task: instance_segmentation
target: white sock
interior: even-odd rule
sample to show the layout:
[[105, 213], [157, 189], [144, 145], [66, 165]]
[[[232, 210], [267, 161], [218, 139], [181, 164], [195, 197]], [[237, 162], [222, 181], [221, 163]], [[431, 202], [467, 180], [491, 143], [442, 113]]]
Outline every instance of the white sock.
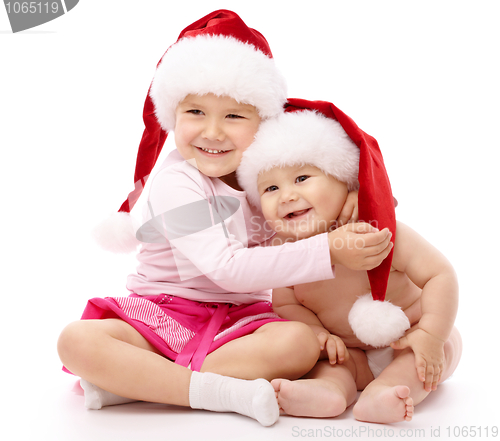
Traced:
[[279, 419], [279, 408], [274, 389], [268, 381], [263, 379], [251, 380], [243, 380], [211, 373], [202, 373], [193, 371], [191, 378], [189, 390], [189, 397], [190, 407], [194, 409], [201, 409], [219, 412], [235, 412], [255, 419], [264, 426], [271, 426]]
[[84, 391], [85, 401], [85, 406], [89, 409], [98, 410], [105, 406], [115, 405], [128, 403], [138, 401], [133, 399], [122, 397], [112, 393], [104, 390], [93, 384], [81, 378], [80, 384]]

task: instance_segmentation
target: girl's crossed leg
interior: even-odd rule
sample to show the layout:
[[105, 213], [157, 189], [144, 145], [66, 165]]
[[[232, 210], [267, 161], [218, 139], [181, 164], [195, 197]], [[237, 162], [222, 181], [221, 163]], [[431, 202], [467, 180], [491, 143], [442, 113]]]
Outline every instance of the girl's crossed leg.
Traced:
[[[277, 406], [273, 388], [264, 380], [249, 383], [239, 380], [223, 387], [219, 384], [222, 377], [212, 376], [209, 381], [202, 381], [201, 375], [174, 363], [163, 356], [133, 327], [119, 319], [83, 320], [72, 323], [63, 330], [58, 342], [58, 349], [61, 360], [67, 369], [91, 383], [114, 394], [137, 400], [222, 411], [234, 411], [257, 419], [264, 425], [272, 424], [276, 419], [270, 415], [256, 415], [251, 403], [257, 399], [253, 407], [262, 407], [262, 400], [267, 401], [268, 414]], [[319, 345], [316, 337], [307, 325], [296, 322], [273, 322], [263, 325], [251, 334], [229, 342], [207, 356], [200, 371], [249, 380], [260, 378], [270, 380], [278, 376], [289, 378], [298, 378], [313, 367], [319, 354]], [[229, 394], [233, 388], [244, 388], [250, 402], [244, 410], [222, 397], [214, 396], [224, 400], [213, 405], [209, 402], [215, 389], [220, 394]], [[211, 393], [206, 394], [193, 391], [193, 383], [198, 387], [211, 387]], [[195, 407], [191, 402], [196, 398]], [[192, 383], [192, 377], [196, 377], [196, 381]], [[242, 389], [236, 394], [241, 395]]]

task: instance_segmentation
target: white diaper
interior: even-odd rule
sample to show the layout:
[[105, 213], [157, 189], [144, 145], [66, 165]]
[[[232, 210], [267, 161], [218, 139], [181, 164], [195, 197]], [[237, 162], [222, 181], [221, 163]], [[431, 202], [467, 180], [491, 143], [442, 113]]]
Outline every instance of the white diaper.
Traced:
[[389, 345], [388, 347], [369, 350], [364, 351], [368, 360], [368, 364], [371, 371], [376, 379], [384, 369], [393, 361], [394, 355], [394, 351]]

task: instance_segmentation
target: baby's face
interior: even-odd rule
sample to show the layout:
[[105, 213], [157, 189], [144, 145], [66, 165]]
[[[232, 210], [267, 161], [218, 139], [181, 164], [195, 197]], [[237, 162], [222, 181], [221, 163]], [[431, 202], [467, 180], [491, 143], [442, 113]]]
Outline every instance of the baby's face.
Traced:
[[236, 169], [239, 165], [243, 153], [253, 141], [261, 120], [257, 110], [254, 106], [239, 103], [231, 97], [208, 94], [203, 96], [197, 95], [188, 95], [184, 100], [180, 102], [176, 110], [175, 140], [177, 149], [183, 158], [187, 160], [194, 160], [197, 168], [205, 175], [211, 177], [217, 177], [223, 179], [227, 176], [233, 176]]
[[347, 185], [324, 173], [316, 167], [311, 165], [299, 165], [280, 168], [274, 168], [259, 175], [258, 180], [258, 190], [261, 197], [261, 203], [263, 214], [271, 228], [285, 238], [292, 240], [298, 240], [328, 231], [334, 226], [347, 197], [348, 192]]

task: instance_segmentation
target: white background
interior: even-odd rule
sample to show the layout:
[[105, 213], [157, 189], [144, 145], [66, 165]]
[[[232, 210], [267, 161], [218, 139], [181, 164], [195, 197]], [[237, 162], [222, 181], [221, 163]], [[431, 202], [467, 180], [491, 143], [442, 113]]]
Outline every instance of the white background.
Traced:
[[[380, 432], [355, 432], [352, 438], [374, 437], [391, 428], [394, 436], [448, 435], [446, 427], [481, 426], [484, 439], [486, 426], [498, 425], [497, 355], [499, 290], [498, 126], [499, 116], [499, 7], [496, 1], [304, 1], [239, 1], [83, 0], [71, 11], [59, 19], [18, 34], [12, 34], [6, 13], [0, 7], [0, 174], [2, 193], [2, 255], [1, 432], [9, 433], [9, 439], [21, 439], [31, 430], [31, 439], [54, 440], [155, 439], [159, 440], [224, 439], [296, 439], [302, 436], [331, 437], [332, 429], [376, 430]], [[231, 9], [267, 37], [278, 65], [289, 81], [289, 96], [332, 101], [379, 141], [399, 204], [396, 214], [444, 252], [456, 268], [461, 286], [461, 303], [457, 323], [464, 340], [463, 359], [454, 376], [417, 408], [413, 422], [382, 426], [357, 423], [350, 412], [332, 421], [283, 417], [273, 428], [262, 428], [255, 421], [237, 415], [219, 414], [141, 403], [87, 412], [72, 376], [62, 373], [56, 350], [57, 336], [66, 323], [78, 319], [89, 297], [126, 294], [124, 277], [136, 267], [133, 258], [106, 254], [89, 239], [92, 226], [118, 208], [132, 188], [136, 152], [142, 132], [142, 106], [158, 60], [184, 27], [219, 7]], [[164, 151], [174, 148], [169, 141]]]

